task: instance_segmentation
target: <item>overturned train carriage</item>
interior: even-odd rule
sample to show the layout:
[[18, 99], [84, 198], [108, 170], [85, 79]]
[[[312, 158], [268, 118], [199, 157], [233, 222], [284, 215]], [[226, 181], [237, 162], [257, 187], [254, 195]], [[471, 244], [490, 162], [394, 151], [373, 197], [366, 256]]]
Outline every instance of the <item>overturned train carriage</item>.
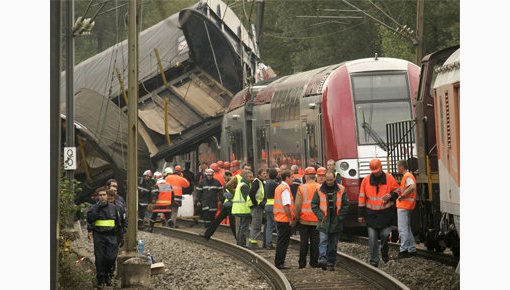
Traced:
[[[220, 0], [202, 0], [195, 5], [173, 15], [140, 33], [139, 40], [138, 157], [139, 175], [148, 168], [158, 170], [174, 157], [183, 154], [196, 157], [201, 144], [211, 146], [215, 139], [219, 139], [222, 115], [235, 93], [244, 87], [248, 79], [256, 76], [256, 68], [260, 61], [256, 45], [231, 9]], [[104, 184], [108, 178], [119, 179], [121, 193], [125, 192], [127, 161], [127, 90], [128, 86], [127, 67], [127, 39], [94, 56], [76, 65], [74, 72], [75, 112], [76, 145], [79, 150], [76, 178], [84, 183], [83, 201], [96, 187]], [[65, 71], [61, 78], [61, 117], [65, 120]], [[197, 160], [190, 160], [193, 170]]]

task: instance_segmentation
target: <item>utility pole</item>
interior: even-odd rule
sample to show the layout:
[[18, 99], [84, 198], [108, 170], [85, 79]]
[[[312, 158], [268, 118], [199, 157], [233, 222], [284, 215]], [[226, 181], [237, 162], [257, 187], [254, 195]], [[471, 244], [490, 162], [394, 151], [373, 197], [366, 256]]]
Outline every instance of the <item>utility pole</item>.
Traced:
[[261, 52], [263, 39], [262, 35], [263, 31], [264, 8], [265, 2], [264, 4], [264, 0], [256, 0], [257, 6], [257, 10], [256, 29], [257, 45], [259, 53], [259, 56], [261, 56]]
[[417, 0], [417, 17], [416, 34], [418, 42], [418, 43], [416, 47], [416, 59], [417, 57], [416, 64], [420, 66], [423, 56], [423, 36], [424, 14], [424, 0]]
[[[66, 62], [66, 147], [75, 147], [74, 116], [74, 46], [73, 32], [74, 18], [74, 0], [65, 1], [66, 9], [66, 54], [65, 58]], [[66, 170], [66, 175], [70, 185], [72, 186], [71, 182], [74, 178], [74, 170]], [[67, 152], [64, 152], [64, 159], [67, 159], [71, 157]], [[70, 166], [76, 166], [74, 161]]]
[[138, 125], [138, 42], [137, 7], [137, 0], [129, 0], [128, 5], [128, 152], [127, 188], [128, 216], [127, 247], [127, 254], [136, 252], [137, 240], [136, 242], [137, 228], [137, 209], [138, 201], [137, 186], [138, 176], [137, 172], [138, 166], [137, 154], [138, 150], [137, 145]]
[[58, 249], [59, 225], [59, 179], [60, 158], [61, 132], [60, 107], [61, 51], [61, 0], [52, 0], [50, 3], [50, 94], [50, 142], [51, 146], [50, 153], [50, 239], [50, 289], [57, 289], [58, 265], [58, 261], [59, 253]]

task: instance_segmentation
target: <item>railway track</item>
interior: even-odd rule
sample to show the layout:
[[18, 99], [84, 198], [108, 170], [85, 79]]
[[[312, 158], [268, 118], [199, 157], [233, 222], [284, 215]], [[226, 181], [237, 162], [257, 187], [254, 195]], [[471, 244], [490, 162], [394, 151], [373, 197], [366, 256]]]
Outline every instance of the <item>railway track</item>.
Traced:
[[[417, 256], [423, 258], [430, 260], [436, 261], [449, 266], [456, 267], [459, 262], [459, 258], [452, 255], [445, 254], [441, 253], [432, 252], [417, 248]], [[343, 233], [340, 238], [340, 241], [360, 244], [368, 246], [368, 239], [367, 237]], [[388, 244], [389, 246], [398, 250], [400, 248], [400, 244], [389, 242]]]
[[[204, 231], [203, 225], [184, 220], [180, 224], [180, 228], [177, 230], [164, 227], [154, 227], [154, 233], [168, 234], [168, 235], [176, 233], [188, 236], [185, 239], [208, 246], [210, 245], [222, 251], [224, 241], [234, 246], [226, 251], [235, 248], [235, 255], [239, 255], [239, 259], [247, 260], [251, 260], [251, 265], [256, 265], [257, 271], [269, 279], [276, 289], [410, 289], [399, 281], [383, 271], [372, 267], [363, 262], [342, 253], [338, 252], [335, 271], [325, 271], [320, 268], [310, 268], [298, 269], [299, 249], [299, 240], [292, 238], [286, 258], [286, 264], [290, 265], [292, 269], [279, 270], [274, 267], [274, 260], [275, 250], [268, 250], [264, 249], [254, 250], [249, 250], [235, 245], [236, 241], [228, 228], [220, 226], [211, 239], [208, 241], [197, 234]], [[285, 285], [280, 282], [273, 282], [273, 279], [279, 276], [267, 273], [275, 270], [284, 276], [289, 284]], [[255, 255], [256, 258], [247, 255], [251, 253]]]
[[194, 232], [176, 229], [172, 229], [165, 227], [161, 227], [155, 226], [153, 233], [159, 234], [174, 238], [188, 241], [193, 243], [200, 244], [234, 257], [239, 260], [250, 266], [265, 278], [272, 285], [274, 289], [283, 289], [288, 290], [292, 289], [291, 285], [285, 276], [279, 270], [258, 254], [228, 242], [220, 240], [214, 239], [207, 241], [205, 239], [201, 238]]

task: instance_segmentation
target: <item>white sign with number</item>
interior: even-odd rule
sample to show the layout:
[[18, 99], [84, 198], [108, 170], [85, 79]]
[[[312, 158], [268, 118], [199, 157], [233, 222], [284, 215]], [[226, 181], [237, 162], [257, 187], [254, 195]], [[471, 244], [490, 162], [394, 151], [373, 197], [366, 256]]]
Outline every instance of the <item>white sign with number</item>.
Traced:
[[76, 170], [76, 147], [64, 147], [64, 154], [63, 158], [64, 164], [64, 169], [67, 170]]

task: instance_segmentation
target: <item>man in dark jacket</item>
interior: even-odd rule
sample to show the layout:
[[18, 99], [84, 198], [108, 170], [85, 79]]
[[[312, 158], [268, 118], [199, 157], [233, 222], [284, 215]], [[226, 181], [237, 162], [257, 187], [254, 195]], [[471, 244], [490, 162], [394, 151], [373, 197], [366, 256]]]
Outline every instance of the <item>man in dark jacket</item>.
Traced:
[[272, 235], [273, 231], [276, 227], [273, 210], [274, 204], [274, 196], [276, 187], [279, 185], [278, 176], [278, 171], [274, 168], [270, 168], [268, 171], [269, 178], [266, 182], [264, 189], [264, 198], [262, 202], [266, 206], [264, 207], [266, 218], [266, 223], [264, 227], [264, 242], [263, 244], [264, 248], [272, 250], [274, 247], [272, 243]]
[[395, 205], [395, 201], [398, 197], [397, 189], [398, 185], [392, 175], [382, 171], [381, 161], [378, 159], [371, 159], [369, 166], [371, 170], [371, 174], [365, 177], [361, 183], [358, 204], [358, 223], [364, 223], [366, 219], [368, 231], [370, 258], [370, 264], [377, 268], [379, 264], [379, 247], [378, 240], [380, 237], [381, 243], [380, 249], [382, 258], [385, 263], [389, 261], [388, 250], [388, 244], [387, 239], [390, 233], [394, 215], [396, 210]]
[[[231, 212], [233, 201], [233, 195], [228, 189], [224, 189], [223, 196], [224, 200], [223, 202], [221, 211], [211, 224], [209, 228], [208, 227], [202, 236], [206, 239], [209, 240], [223, 220], [228, 217], [229, 222], [231, 230], [233, 234], [234, 238], [236, 238], [236, 232], [235, 219], [232, 215]], [[226, 184], [232, 177], [232, 173], [229, 171], [224, 171], [224, 177]]]
[[318, 265], [324, 270], [334, 271], [336, 259], [337, 246], [339, 235], [342, 230], [342, 222], [348, 212], [349, 204], [345, 188], [337, 183], [333, 172], [327, 172], [325, 176], [326, 180], [321, 186], [318, 191], [316, 191], [312, 200], [312, 210], [318, 219], [318, 228], [320, 237], [319, 250], [319, 258]]
[[205, 176], [206, 178], [202, 180], [196, 188], [198, 201], [201, 205], [202, 218], [204, 221], [204, 226], [208, 228], [213, 220], [214, 220], [217, 207], [221, 197], [223, 196], [223, 188], [219, 181], [213, 177], [214, 171], [209, 168], [205, 170]]
[[104, 288], [105, 284], [109, 286], [112, 285], [112, 279], [115, 268], [115, 263], [118, 252], [118, 237], [126, 231], [125, 223], [118, 207], [113, 204], [108, 202], [107, 195], [107, 189], [104, 187], [98, 191], [98, 202], [91, 207], [87, 213], [87, 221], [88, 239], [93, 240], [95, 260], [97, 284], [97, 288]]
[[155, 182], [152, 178], [152, 173], [150, 170], [146, 170], [140, 180], [138, 187], [138, 229], [143, 231], [144, 225], [144, 221], [147, 207], [149, 203], [151, 203], [152, 198], [151, 193], [152, 188], [155, 184]]

